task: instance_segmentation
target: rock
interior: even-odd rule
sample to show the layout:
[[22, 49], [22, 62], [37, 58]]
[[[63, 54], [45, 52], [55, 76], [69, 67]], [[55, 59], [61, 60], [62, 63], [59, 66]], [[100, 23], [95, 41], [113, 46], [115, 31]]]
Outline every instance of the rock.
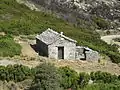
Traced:
[[[116, 23], [120, 25], [120, 1], [116, 0], [28, 0], [27, 4], [28, 3], [32, 3], [35, 7], [36, 6], [37, 9], [39, 9], [39, 11], [45, 11], [45, 12], [47, 11], [52, 13], [54, 12], [58, 16], [72, 23], [76, 24], [81, 23], [78, 25], [82, 25], [84, 23], [82, 22], [83, 23], [78, 22], [79, 20], [77, 19], [81, 19], [92, 23], [93, 22], [92, 18], [95, 16], [103, 18], [108, 21], [110, 21], [114, 23]], [[113, 28], [112, 24], [111, 23], [110, 27]], [[37, 7], [38, 5], [42, 8]], [[28, 7], [30, 6], [29, 4]]]

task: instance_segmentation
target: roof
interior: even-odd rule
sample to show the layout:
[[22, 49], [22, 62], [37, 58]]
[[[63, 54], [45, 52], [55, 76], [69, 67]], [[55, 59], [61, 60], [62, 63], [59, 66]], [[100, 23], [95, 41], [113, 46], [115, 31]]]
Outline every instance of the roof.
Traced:
[[89, 51], [93, 51], [93, 50], [87, 47], [82, 46], [78, 46], [75, 48], [80, 49], [82, 48]]
[[63, 37], [63, 38], [72, 42], [76, 43], [77, 41], [72, 39], [68, 37], [67, 37], [61, 33], [61, 34], [57, 32], [52, 30], [53, 29], [48, 28], [47, 30], [43, 32], [39, 35], [36, 36], [36, 38], [40, 40], [46, 44], [49, 45], [53, 43], [59, 39], [59, 37]]

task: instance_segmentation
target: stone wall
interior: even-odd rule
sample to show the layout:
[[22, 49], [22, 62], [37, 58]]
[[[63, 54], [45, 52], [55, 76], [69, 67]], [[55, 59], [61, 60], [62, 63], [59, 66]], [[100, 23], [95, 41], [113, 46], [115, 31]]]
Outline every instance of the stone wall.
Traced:
[[36, 40], [36, 45], [38, 53], [43, 56], [48, 56], [48, 46], [44, 43], [41, 41], [37, 39]]
[[51, 58], [59, 59], [58, 58], [58, 47], [64, 47], [64, 59], [65, 59], [68, 60], [66, 59], [70, 60], [73, 59], [71, 60], [75, 60], [76, 44], [76, 43], [66, 40], [65, 39], [60, 37], [56, 42], [51, 45], [48, 46], [49, 56]]
[[89, 61], [92, 60], [93, 61], [101, 59], [100, 58], [99, 53], [97, 51], [93, 51], [93, 50], [86, 47], [78, 46], [76, 48], [76, 59], [79, 60], [85, 60]]
[[84, 50], [84, 48], [77, 46], [76, 49], [76, 58], [77, 60], [84, 59], [85, 59]]
[[100, 59], [99, 54], [98, 52], [94, 51], [87, 51], [86, 54], [86, 60], [89, 61], [89, 60], [92, 61], [99, 60]]

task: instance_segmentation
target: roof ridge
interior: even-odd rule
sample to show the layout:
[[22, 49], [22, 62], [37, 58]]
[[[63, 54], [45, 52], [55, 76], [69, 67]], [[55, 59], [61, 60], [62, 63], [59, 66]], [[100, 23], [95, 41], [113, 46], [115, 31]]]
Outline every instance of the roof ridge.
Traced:
[[56, 34], [60, 34], [59, 33], [50, 28], [47, 29], [47, 30]]
[[[72, 39], [60, 33], [59, 33], [50, 28], [48, 28], [47, 30], [36, 36], [37, 39], [41, 40], [47, 44], [51, 44], [54, 43], [55, 41], [58, 40], [58, 37], [62, 37], [65, 38], [67, 40], [71, 41], [71, 42], [75, 42], [75, 43], [78, 42], [76, 40]], [[52, 36], [52, 40], [54, 38], [54, 40], [51, 43], [45, 40], [45, 37], [47, 37], [49, 40], [51, 36], [50, 36], [50, 33], [53, 33], [54, 35]], [[48, 34], [48, 36], [45, 35], [46, 33]], [[50, 33], [47, 32], [50, 32]], [[53, 37], [53, 36], [55, 36]], [[55, 39], [55, 38], [57, 38]], [[44, 40], [45, 40], [45, 41]]]
[[70, 38], [62, 34], [62, 36], [61, 33], [59, 33], [50, 28], [46, 29], [56, 34], [60, 35], [62, 37], [74, 42], [78, 42], [77, 41]]

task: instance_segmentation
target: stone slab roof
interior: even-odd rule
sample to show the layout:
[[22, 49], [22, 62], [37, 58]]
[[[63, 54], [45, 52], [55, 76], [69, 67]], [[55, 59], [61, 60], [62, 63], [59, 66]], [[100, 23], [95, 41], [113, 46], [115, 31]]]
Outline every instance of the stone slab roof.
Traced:
[[93, 50], [87, 47], [83, 46], [76, 46], [77, 49], [85, 48], [84, 49], [89, 51], [93, 51]]
[[75, 43], [78, 41], [72, 39], [68, 37], [67, 37], [61, 33], [59, 33], [55, 31], [51, 30], [53, 29], [48, 28], [48, 29], [39, 35], [36, 36], [36, 38], [40, 40], [46, 44], [49, 45], [53, 43], [59, 39], [60, 37], [65, 38], [65, 39]]

